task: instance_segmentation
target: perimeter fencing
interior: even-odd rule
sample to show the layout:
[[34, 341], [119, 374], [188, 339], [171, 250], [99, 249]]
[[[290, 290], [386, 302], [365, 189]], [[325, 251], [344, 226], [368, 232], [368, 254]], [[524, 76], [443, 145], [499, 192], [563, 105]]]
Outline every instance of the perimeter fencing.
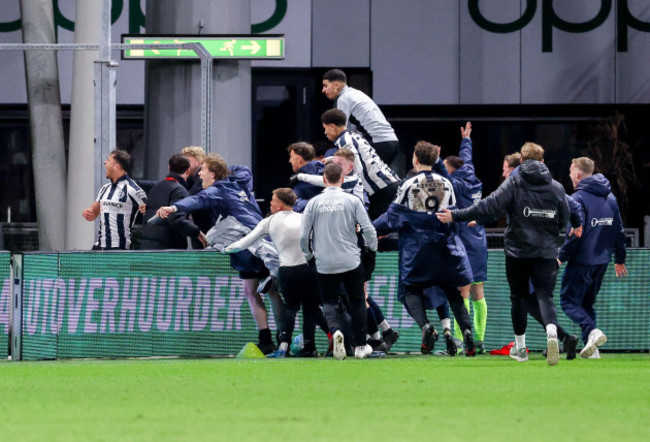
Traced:
[[[11, 323], [14, 359], [33, 360], [68, 358], [106, 358], [176, 356], [193, 357], [234, 355], [248, 342], [257, 342], [257, 331], [237, 273], [230, 268], [228, 256], [212, 251], [109, 251], [103, 252], [33, 252], [17, 253], [12, 256], [15, 275], [12, 285], [8, 253], [0, 252], [0, 279], [2, 283], [0, 302], [0, 357], [7, 357]], [[627, 262], [629, 277], [616, 279], [612, 263], [606, 275], [596, 305], [599, 327], [605, 331], [609, 339], [605, 349], [613, 351], [637, 351], [650, 349], [650, 249], [629, 249]], [[393, 350], [399, 352], [419, 352], [421, 333], [396, 297], [398, 277], [396, 252], [378, 253], [376, 269], [369, 287], [369, 293], [381, 307], [389, 323], [402, 334]], [[511, 325], [509, 291], [505, 275], [503, 250], [490, 250], [488, 264], [488, 280], [485, 285], [488, 315], [485, 343], [487, 349], [500, 348], [514, 339]], [[546, 345], [543, 327], [530, 318], [526, 339], [530, 350], [542, 350]], [[562, 326], [579, 336], [579, 328], [562, 313], [559, 307], [560, 272], [555, 292], [559, 321]], [[328, 348], [325, 333], [317, 330], [317, 346], [322, 353]], [[431, 322], [439, 329], [437, 314], [433, 311], [428, 313]], [[270, 327], [275, 330], [273, 318], [269, 312]], [[438, 343], [438, 349], [444, 349], [444, 343]]]

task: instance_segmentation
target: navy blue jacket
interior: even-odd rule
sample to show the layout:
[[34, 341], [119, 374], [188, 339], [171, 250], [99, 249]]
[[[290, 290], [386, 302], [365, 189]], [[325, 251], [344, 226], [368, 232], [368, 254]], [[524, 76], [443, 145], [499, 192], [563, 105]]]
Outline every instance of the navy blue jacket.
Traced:
[[[228, 177], [216, 182], [208, 188], [174, 203], [178, 211], [189, 212], [199, 209], [207, 209], [210, 216], [210, 220], [213, 226], [220, 217], [233, 216], [243, 225], [253, 230], [263, 218], [259, 207], [252, 192], [252, 173], [249, 167], [243, 166], [232, 166]], [[232, 267], [240, 271], [263, 271], [263, 265], [260, 266], [261, 260], [255, 261], [249, 251], [245, 250], [234, 254], [230, 254]]]
[[472, 274], [465, 248], [458, 235], [458, 223], [442, 224], [432, 212], [418, 212], [395, 203], [391, 203], [387, 212], [373, 222], [378, 234], [394, 231], [399, 233], [398, 245], [400, 258], [399, 263], [400, 281], [407, 286], [421, 286], [425, 287], [436, 285], [460, 287], [472, 283]]
[[[541, 161], [527, 160], [520, 167], [520, 173], [516, 176], [507, 179], [489, 196], [468, 208], [451, 211], [455, 221], [469, 221], [475, 219], [497, 219], [504, 211], [508, 216], [508, 225], [505, 232], [504, 250], [507, 255], [517, 258], [533, 258], [556, 259], [560, 230], [565, 227], [569, 219], [569, 210], [564, 189], [559, 183], [553, 180], [547, 167]], [[573, 227], [578, 227], [577, 222]]]
[[563, 262], [568, 261], [572, 263], [583, 265], [597, 265], [606, 264], [611, 261], [611, 254], [615, 252], [615, 264], [625, 264], [626, 254], [625, 236], [622, 221], [616, 199], [611, 192], [611, 186], [608, 180], [601, 174], [595, 174], [580, 181], [572, 197], [582, 208], [584, 214], [583, 233], [581, 238], [567, 238], [559, 251], [559, 259]]
[[[297, 197], [296, 203], [294, 204], [293, 211], [298, 213], [302, 213], [309, 200], [322, 192], [323, 187], [315, 186], [306, 182], [298, 181], [293, 190]], [[319, 161], [311, 161], [299, 169], [297, 173], [302, 173], [314, 175], [323, 175], [324, 164]]]
[[[463, 160], [464, 164], [450, 175], [441, 159], [437, 161], [433, 168], [435, 172], [450, 180], [454, 189], [456, 200], [456, 205], [460, 210], [471, 206], [482, 199], [482, 183], [476, 176], [475, 170], [472, 157], [472, 142], [470, 138], [463, 138], [461, 142], [459, 157]], [[459, 229], [459, 234], [462, 241], [465, 246], [471, 262], [475, 260], [479, 262], [487, 262], [487, 243], [484, 226], [480, 224], [474, 227], [469, 227], [466, 222], [461, 222]]]

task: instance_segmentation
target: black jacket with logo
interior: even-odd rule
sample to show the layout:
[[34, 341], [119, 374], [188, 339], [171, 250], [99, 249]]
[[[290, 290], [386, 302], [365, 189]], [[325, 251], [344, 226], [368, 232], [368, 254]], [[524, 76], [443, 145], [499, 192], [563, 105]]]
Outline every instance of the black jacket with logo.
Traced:
[[141, 249], [157, 250], [164, 249], [187, 249], [186, 235], [194, 239], [199, 235], [199, 228], [187, 219], [187, 214], [180, 212], [171, 213], [165, 220], [156, 218], [154, 223], [148, 222], [160, 207], [172, 205], [176, 202], [188, 196], [188, 192], [185, 187], [185, 180], [178, 174], [170, 172], [166, 179], [159, 182], [152, 187], [148, 194], [147, 209], [143, 218], [144, 225], [142, 230]]
[[552, 179], [548, 168], [541, 161], [527, 160], [521, 164], [518, 175], [507, 179], [489, 196], [468, 208], [452, 211], [453, 221], [467, 221], [494, 218], [495, 219], [505, 212], [508, 219], [508, 225], [505, 232], [504, 250], [507, 255], [517, 258], [534, 258], [555, 259], [561, 242], [560, 229], [564, 228], [569, 220], [569, 211], [563, 186]]

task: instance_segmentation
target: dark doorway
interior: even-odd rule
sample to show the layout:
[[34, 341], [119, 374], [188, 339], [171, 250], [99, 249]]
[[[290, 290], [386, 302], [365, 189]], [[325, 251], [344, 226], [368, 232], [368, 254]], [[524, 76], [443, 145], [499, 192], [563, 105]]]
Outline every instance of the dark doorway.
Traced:
[[252, 78], [252, 92], [253, 156], [252, 161], [256, 194], [263, 212], [267, 212], [272, 190], [279, 187], [286, 187], [292, 172], [288, 159], [287, 146], [296, 141], [312, 141], [316, 121], [312, 116], [316, 84], [308, 71], [265, 70], [255, 69]]

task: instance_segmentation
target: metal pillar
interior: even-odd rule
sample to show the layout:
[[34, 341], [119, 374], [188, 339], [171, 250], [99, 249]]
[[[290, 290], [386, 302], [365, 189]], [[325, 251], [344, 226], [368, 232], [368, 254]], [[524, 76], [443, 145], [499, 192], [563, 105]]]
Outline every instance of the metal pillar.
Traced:
[[[201, 145], [206, 151], [217, 152], [230, 164], [251, 164], [251, 101], [250, 60], [220, 60], [214, 61], [214, 66], [199, 65], [194, 61], [188, 60], [165, 63], [161, 60], [145, 60], [145, 138], [146, 146], [145, 173], [148, 178], [161, 177], [166, 171], [168, 158], [188, 145]], [[250, 32], [250, 0], [190, 0], [183, 2], [172, 0], [147, 1], [147, 34], [245, 34]], [[198, 81], [207, 86], [205, 75], [212, 79], [207, 92], [213, 101], [218, 98], [223, 105], [213, 107], [204, 89], [198, 90]], [[199, 113], [205, 102], [205, 114]], [[202, 124], [205, 117], [206, 125]]]
[[12, 360], [21, 360], [22, 356], [22, 304], [23, 298], [22, 294], [23, 284], [22, 285], [23, 277], [23, 255], [19, 253], [12, 255], [11, 275], [12, 287], [10, 303], [11, 321], [11, 330], [10, 339]]
[[110, 20], [111, 10], [111, 0], [103, 0], [102, 5], [100, 23], [99, 54], [99, 60], [95, 61], [94, 115], [95, 125], [95, 162], [94, 166], [95, 174], [95, 195], [97, 195], [105, 179], [103, 171], [103, 161], [116, 147], [116, 95], [115, 91], [117, 62], [111, 59], [111, 24]]

